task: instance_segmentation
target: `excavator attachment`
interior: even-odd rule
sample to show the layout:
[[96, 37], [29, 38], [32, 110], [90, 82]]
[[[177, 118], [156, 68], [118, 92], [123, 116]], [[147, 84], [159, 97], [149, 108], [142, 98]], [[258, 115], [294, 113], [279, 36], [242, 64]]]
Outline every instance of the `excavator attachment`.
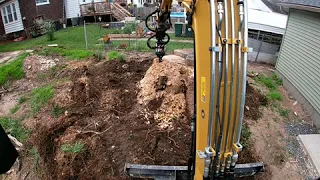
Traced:
[[[188, 166], [165, 166], [151, 165], [129, 164], [127, 163], [125, 166], [125, 172], [126, 172], [128, 176], [135, 178], [149, 179], [160, 180], [174, 180], [178, 179], [181, 180], [185, 180], [192, 179], [191, 174], [192, 173], [188, 171]], [[237, 177], [243, 177], [252, 176], [256, 174], [256, 173], [263, 172], [263, 167], [264, 167], [263, 163], [249, 163], [247, 164], [237, 164], [234, 169], [233, 172], [229, 172], [224, 175], [225, 176], [218, 177], [215, 179], [233, 179]]]
[[[244, 176], [250, 176], [263, 171], [263, 163], [238, 164], [237, 162], [243, 148], [240, 141], [243, 122], [246, 90], [247, 62], [248, 53], [250, 49], [248, 46], [248, 21], [247, 0], [182, 0], [181, 4], [186, 8], [188, 25], [194, 32], [194, 79], [195, 99], [194, 110], [195, 114], [190, 123], [191, 139], [191, 145], [188, 166], [159, 166], [126, 164], [125, 170], [128, 176], [158, 179], [186, 179], [206, 179], [226, 179]], [[170, 11], [172, 0], [162, 0], [158, 9], [146, 18], [146, 26], [155, 33], [147, 42], [148, 46], [155, 50], [160, 62], [165, 53], [165, 45], [169, 42], [170, 38], [165, 31], [171, 26], [170, 15]], [[158, 26], [150, 29], [148, 25], [148, 18], [155, 15], [156, 17]], [[156, 45], [152, 47], [149, 42], [151, 38], [156, 38]]]

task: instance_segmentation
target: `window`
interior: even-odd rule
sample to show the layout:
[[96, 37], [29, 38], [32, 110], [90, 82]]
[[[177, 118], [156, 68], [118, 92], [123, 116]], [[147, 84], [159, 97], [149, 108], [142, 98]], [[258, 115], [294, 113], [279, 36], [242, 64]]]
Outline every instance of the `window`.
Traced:
[[5, 24], [9, 23], [8, 22], [7, 15], [5, 7], [3, 7], [2, 10], [2, 14]]
[[16, 3], [12, 3], [8, 5], [7, 5], [1, 9], [2, 13], [2, 16], [5, 24], [13, 22], [18, 20], [15, 4]]
[[17, 19], [17, 15], [16, 10], [14, 2], [12, 5], [11, 3], [12, 9], [12, 10], [14, 17], [15, 22]]
[[50, 4], [49, 0], [36, 0], [36, 4], [37, 6], [42, 5]]

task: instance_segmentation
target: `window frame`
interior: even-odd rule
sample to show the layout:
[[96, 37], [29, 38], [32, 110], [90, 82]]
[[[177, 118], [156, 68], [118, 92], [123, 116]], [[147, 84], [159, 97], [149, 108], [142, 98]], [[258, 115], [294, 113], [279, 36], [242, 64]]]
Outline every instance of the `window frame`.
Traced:
[[[15, 22], [19, 20], [17, 12], [16, 3], [15, 2], [7, 4], [2, 7], [1, 8], [1, 14], [3, 21], [4, 25], [10, 24]], [[10, 14], [12, 17], [12, 21], [10, 21], [9, 16]], [[11, 11], [9, 15], [8, 9], [8, 5]]]
[[37, 0], [35, 0], [36, 6], [46, 5], [50, 4], [50, 0], [45, 0], [48, 2], [37, 3]]

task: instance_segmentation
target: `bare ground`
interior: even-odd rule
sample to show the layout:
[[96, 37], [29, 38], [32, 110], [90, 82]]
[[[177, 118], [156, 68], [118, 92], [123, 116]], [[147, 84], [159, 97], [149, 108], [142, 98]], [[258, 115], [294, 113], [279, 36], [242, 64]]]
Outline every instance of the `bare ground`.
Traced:
[[[190, 142], [189, 121], [193, 111], [193, 81], [192, 70], [183, 66], [166, 62], [161, 64], [154, 62], [151, 54], [129, 53], [129, 61], [122, 63], [116, 61], [98, 62], [93, 60], [81, 61], [67, 61], [61, 57], [44, 58], [49, 65], [53, 60], [59, 68], [55, 73], [47, 69], [41, 69], [40, 59], [45, 57], [32, 56], [27, 59], [25, 64], [26, 78], [12, 84], [13, 89], [2, 94], [0, 101], [0, 116], [8, 114], [8, 110], [14, 106], [20, 96], [27, 94], [34, 88], [49, 82], [55, 84], [55, 96], [38, 115], [24, 118], [24, 126], [34, 130], [22, 153], [22, 165], [20, 171], [17, 170], [4, 178], [9, 179], [126, 179], [123, 173], [124, 162], [150, 164], [175, 165], [186, 165]], [[288, 117], [282, 117], [277, 110], [267, 105], [264, 94], [266, 90], [262, 85], [255, 83], [253, 79], [249, 78], [246, 99], [245, 120], [244, 124], [251, 132], [251, 139], [240, 156], [240, 162], [248, 162], [261, 161], [265, 163], [265, 172], [253, 179], [307, 179], [315, 177], [313, 170], [296, 140], [297, 133], [313, 133], [317, 131], [313, 128], [310, 119], [299, 103], [295, 104], [283, 87], [278, 88], [284, 98], [281, 107], [291, 109]], [[63, 144], [72, 144], [76, 142], [84, 143], [85, 150], [74, 156], [61, 150]], [[250, 64], [248, 70], [271, 75], [274, 69], [270, 66], [257, 64]], [[57, 118], [52, 117], [51, 112], [55, 103], [64, 108], [65, 113]], [[30, 111], [30, 106], [25, 104], [11, 117], [22, 117]], [[36, 147], [40, 157], [39, 162], [35, 164], [35, 156], [30, 153], [31, 147]]]

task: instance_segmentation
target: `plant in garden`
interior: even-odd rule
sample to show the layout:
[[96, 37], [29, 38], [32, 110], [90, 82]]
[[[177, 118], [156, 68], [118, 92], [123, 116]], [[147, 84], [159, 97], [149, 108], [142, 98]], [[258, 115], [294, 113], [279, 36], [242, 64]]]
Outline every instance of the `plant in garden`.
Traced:
[[49, 41], [53, 41], [55, 38], [54, 39], [54, 34], [56, 30], [55, 24], [54, 23], [50, 21], [46, 21], [44, 24], [44, 28], [48, 39]]

